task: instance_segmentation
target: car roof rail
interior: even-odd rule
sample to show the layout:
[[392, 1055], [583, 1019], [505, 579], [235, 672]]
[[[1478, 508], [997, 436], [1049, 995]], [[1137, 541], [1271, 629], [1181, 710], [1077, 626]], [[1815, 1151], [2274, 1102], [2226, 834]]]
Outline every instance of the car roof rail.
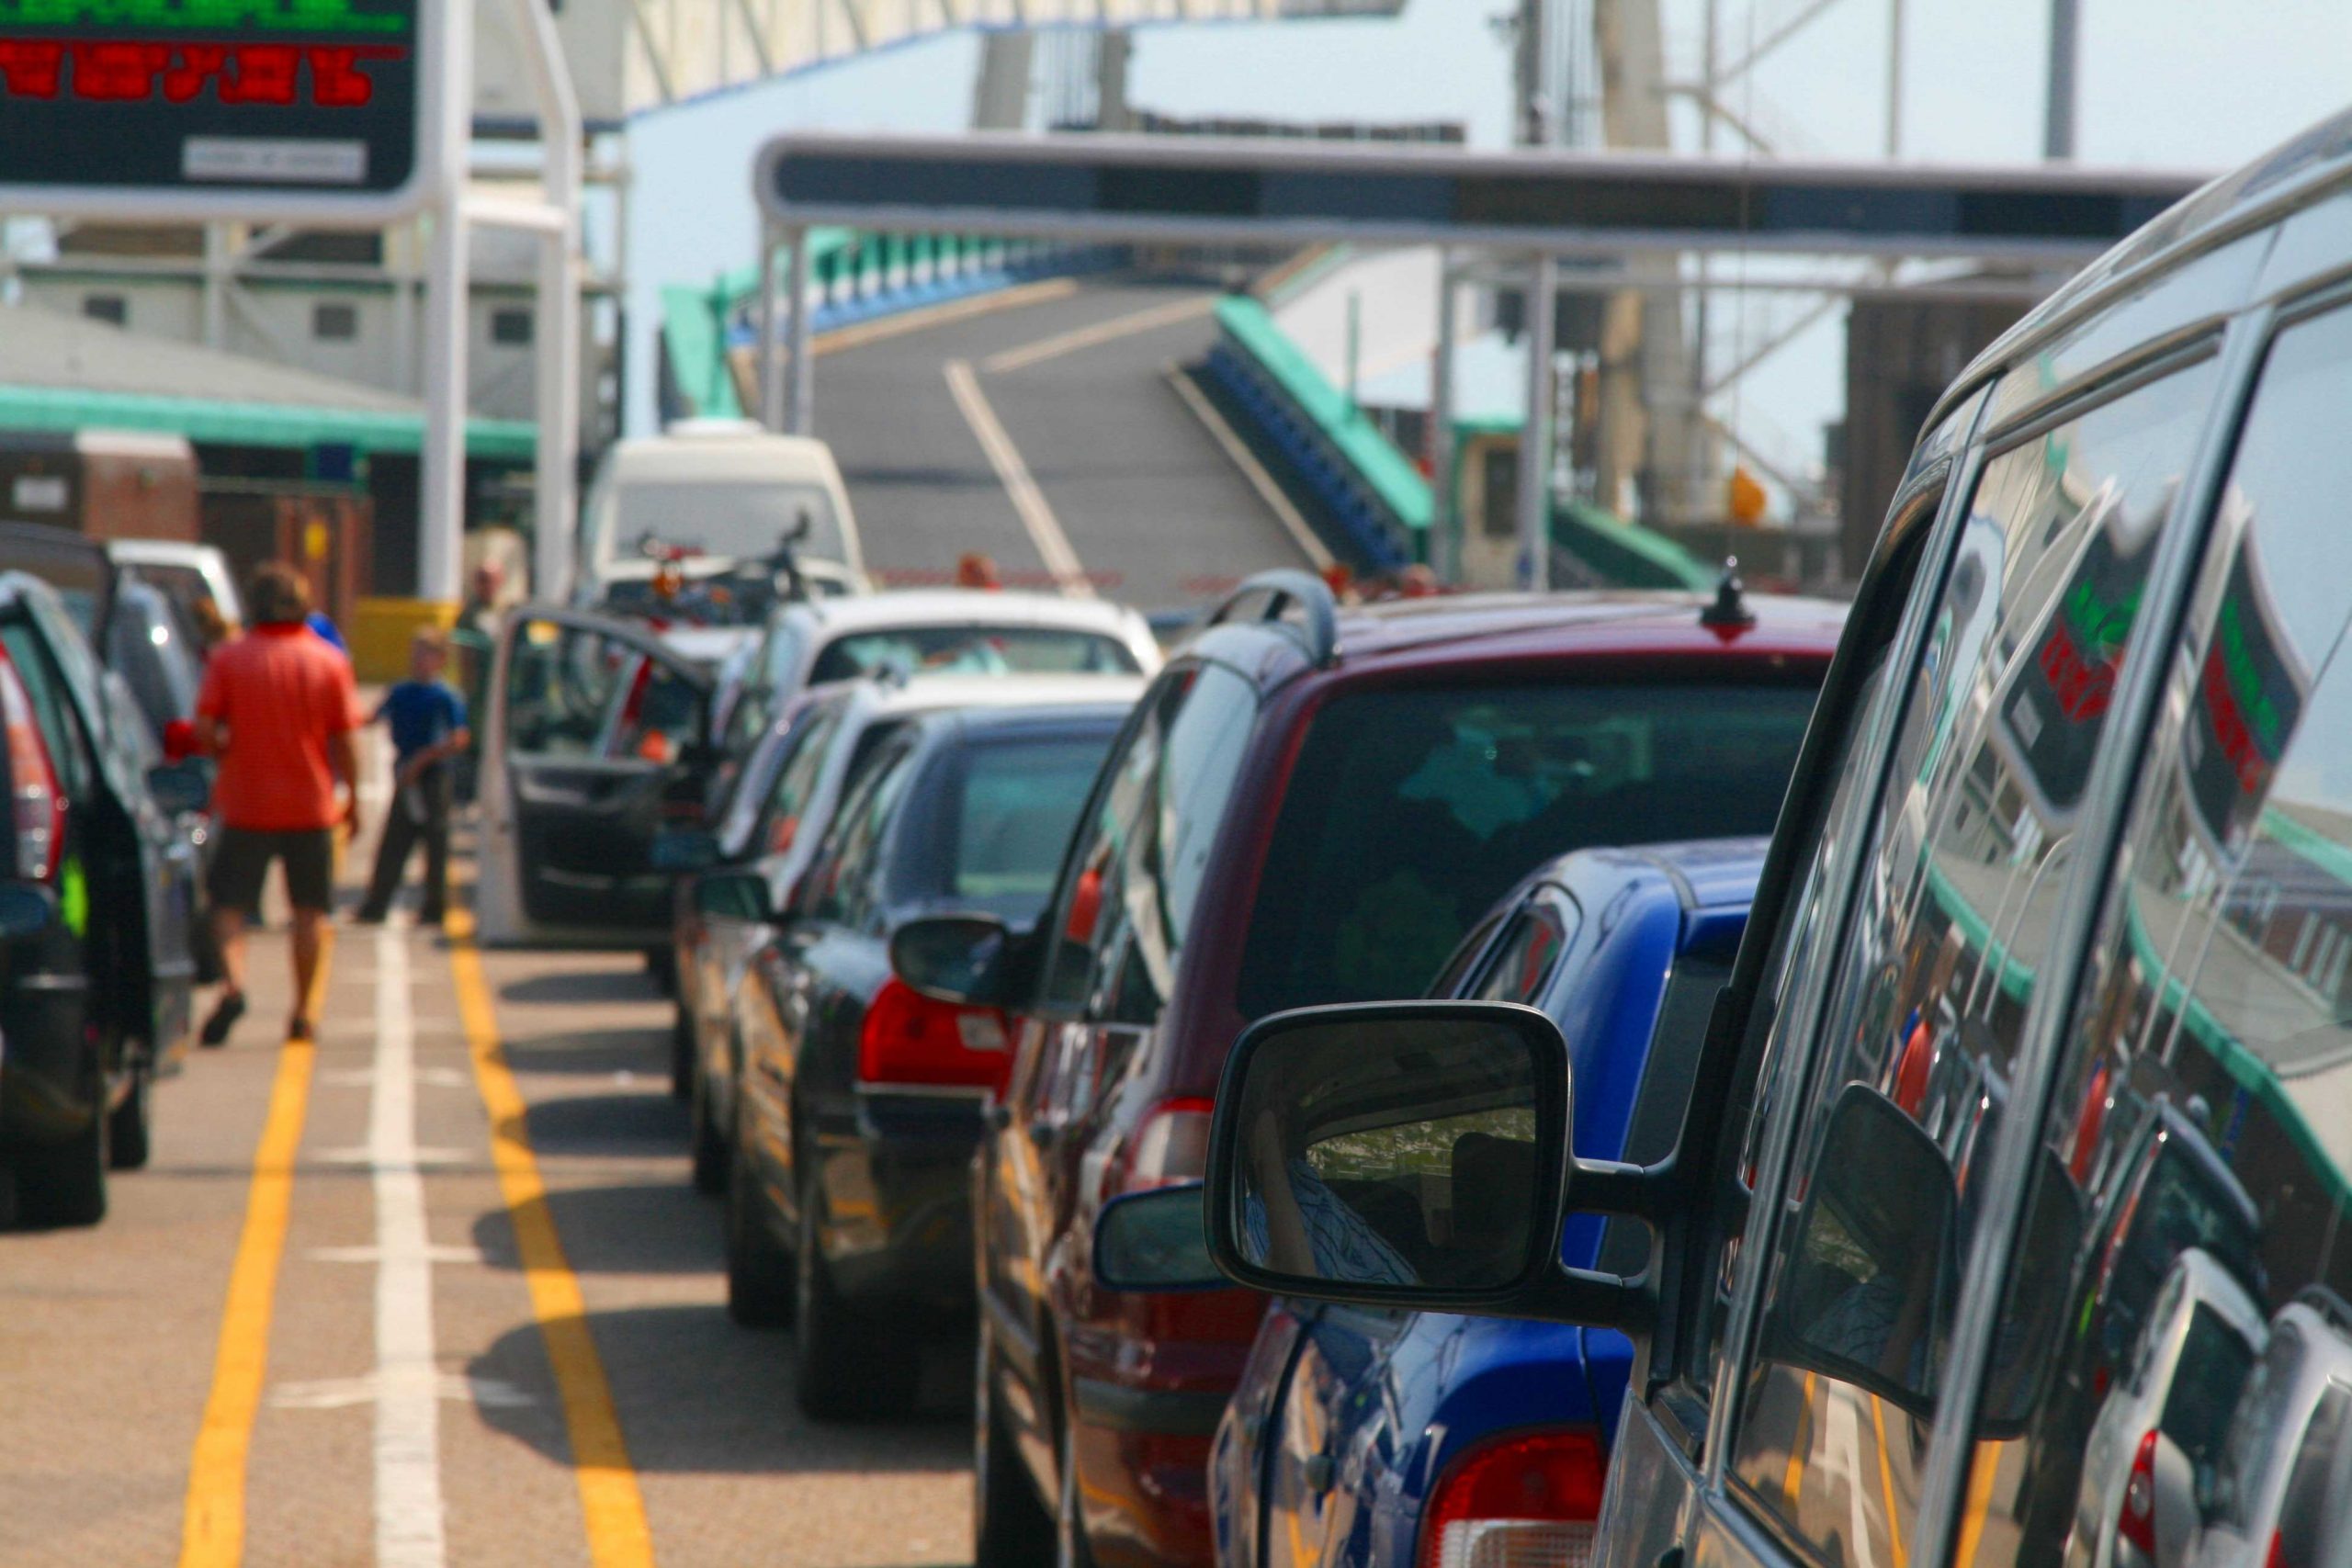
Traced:
[[1312, 664], [1321, 667], [1333, 663], [1338, 654], [1337, 601], [1329, 586], [1316, 575], [1300, 570], [1278, 569], [1259, 572], [1247, 579], [1214, 608], [1202, 623], [1204, 630], [1219, 625], [1257, 623], [1278, 625], [1296, 637]]
[[2309, 1284], [2298, 1291], [2292, 1300], [2317, 1312], [2340, 1332], [2352, 1334], [2352, 1304], [2337, 1292], [2325, 1285]]

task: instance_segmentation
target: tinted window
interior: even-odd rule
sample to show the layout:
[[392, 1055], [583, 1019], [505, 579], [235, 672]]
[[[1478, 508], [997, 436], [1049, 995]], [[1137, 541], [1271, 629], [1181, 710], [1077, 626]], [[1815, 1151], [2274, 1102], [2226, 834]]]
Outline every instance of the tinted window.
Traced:
[[1570, 935], [1570, 908], [1555, 896], [1532, 900], [1509, 924], [1480, 982], [1469, 994], [1476, 998], [1533, 1005], [1542, 995]]
[[910, 749], [902, 745], [882, 752], [852, 784], [842, 809], [827, 835], [809, 879], [807, 909], [809, 918], [854, 926], [866, 926], [879, 914], [878, 885], [882, 845], [914, 771], [910, 764]]
[[926, 799], [924, 830], [901, 840], [895, 897], [933, 900], [991, 912], [1019, 925], [1035, 919], [1043, 908], [1111, 739], [1106, 733], [1092, 737], [1049, 736], [997, 738], [961, 748], [944, 761], [942, 785]]
[[[2063, 1325], [2018, 1446], [1979, 1446], [1977, 1487], [2018, 1520], [2020, 1554], [2055, 1552], [2075, 1497], [2102, 1479], [2083, 1474], [2079, 1442], [2109, 1395], [2113, 1359], [2148, 1309], [2152, 1280], [2184, 1247], [2202, 1247], [2233, 1272], [2271, 1321], [2265, 1363], [2228, 1421], [2220, 1509], [2230, 1561], [2257, 1562], [2272, 1551], [2288, 1476], [2308, 1471], [2301, 1447], [2323, 1382], [2352, 1375], [2352, 1323], [2339, 1298], [2352, 1290], [2345, 1161], [2352, 1134], [2352, 993], [2342, 955], [2352, 942], [2352, 665], [2340, 657], [2352, 619], [2352, 532], [2344, 525], [2352, 453], [2340, 430], [2352, 397], [2352, 313], [2338, 311], [2285, 330], [2270, 351], [2222, 495], [2126, 829], [2127, 836], [2048, 1098], [2036, 1202], [2053, 1190], [2088, 1216], [2079, 1246], [2056, 1268], [2013, 1261], [2005, 1336], [2041, 1320]], [[2296, 1566], [2337, 1560], [2352, 1544], [2339, 1521], [2322, 1552], [2274, 1559]]]
[[1073, 857], [1055, 916], [1058, 936], [1046, 993], [1049, 1002], [1067, 1009], [1096, 997], [1112, 1021], [1142, 1025], [1156, 1021], [1171, 990], [1206, 864], [1256, 718], [1256, 694], [1250, 682], [1220, 665], [1178, 671], [1147, 695], [1148, 706], [1097, 794], [1087, 838]]
[[818, 655], [809, 679], [811, 683], [844, 680], [889, 670], [913, 673], [996, 674], [1006, 673], [1136, 673], [1139, 668], [1132, 653], [1116, 639], [1087, 632], [1033, 627], [956, 626], [900, 628], [840, 637], [824, 646]]
[[1416, 992], [1436, 973], [1473, 922], [1532, 866], [1576, 848], [1768, 832], [1775, 820], [1815, 698], [1812, 687], [1578, 686], [1552, 682], [1532, 686], [1359, 691], [1336, 697], [1313, 718], [1288, 783], [1259, 887], [1238, 988], [1238, 1008], [1249, 1018], [1307, 1004], [1373, 999]]
[[2201, 1303], [2194, 1308], [2169, 1391], [2165, 1393], [2159, 1425], [2200, 1469], [2217, 1459], [2223, 1432], [2253, 1367], [2253, 1349], [2241, 1331]]
[[805, 711], [783, 735], [768, 737], [748, 765], [718, 831], [722, 854], [730, 859], [745, 853], [781, 853], [791, 846], [830, 745], [838, 731], [842, 715], [838, 705]]
[[[1836, 947], [1812, 1088], [1803, 1106], [1731, 1463], [1751, 1497], [1833, 1562], [1891, 1562], [1906, 1546], [1940, 1379], [1981, 1159], [2008, 1098], [2024, 1010], [2062, 886], [2084, 790], [2162, 518], [2190, 461], [2217, 376], [2210, 360], [2133, 389], [2013, 445], [1988, 460], [1965, 513], [1899, 728], [1849, 929]], [[1992, 1404], [2024, 1382], [2060, 1325], [2036, 1317], [1996, 1347]], [[2026, 1221], [2027, 1242], [2047, 1268], [2072, 1255], [2085, 1222], [2076, 1207], [2057, 1200]]]

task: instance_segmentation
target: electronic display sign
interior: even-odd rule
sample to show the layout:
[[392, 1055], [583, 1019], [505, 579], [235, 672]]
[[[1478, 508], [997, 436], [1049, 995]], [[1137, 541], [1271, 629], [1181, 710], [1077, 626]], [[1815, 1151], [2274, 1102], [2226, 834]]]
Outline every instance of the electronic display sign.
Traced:
[[0, 206], [33, 210], [132, 215], [388, 218], [418, 207], [439, 142], [432, 119], [439, 96], [431, 65], [441, 9], [435, 0], [0, 0]]

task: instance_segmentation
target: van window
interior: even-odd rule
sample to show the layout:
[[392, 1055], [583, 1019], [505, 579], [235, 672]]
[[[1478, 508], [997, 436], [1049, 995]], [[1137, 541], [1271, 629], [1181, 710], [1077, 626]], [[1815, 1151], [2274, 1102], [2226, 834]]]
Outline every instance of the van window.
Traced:
[[1147, 695], [1147, 708], [1106, 768], [1090, 830], [1068, 865], [1054, 918], [1056, 935], [1044, 996], [1047, 1005], [1066, 1011], [1099, 998], [1106, 1021], [1146, 1026], [1156, 1021], [1172, 989], [1209, 856], [1256, 721], [1256, 689], [1246, 678], [1222, 666], [1208, 664], [1177, 673]]
[[1815, 697], [1815, 685], [1661, 684], [1639, 688], [1551, 682], [1529, 685], [1362, 689], [1336, 695], [1313, 717], [1288, 782], [1261, 876], [1238, 977], [1237, 1004], [1246, 1019], [1303, 1005], [1376, 999], [1418, 990], [1437, 974], [1469, 927], [1532, 865], [1577, 848], [1768, 832], [1776, 818]]
[[616, 502], [608, 553], [613, 558], [628, 558], [650, 545], [681, 548], [690, 553], [740, 559], [762, 559], [774, 555], [801, 517], [809, 520], [809, 533], [796, 547], [805, 557], [838, 560], [845, 558], [842, 534], [829, 494], [820, 487], [765, 480], [720, 483], [690, 480], [644, 479], [617, 484]]
[[[1836, 946], [1812, 1089], [1799, 1109], [1785, 1205], [1777, 1217], [1753, 1366], [1744, 1386], [1730, 1461], [1749, 1499], [1834, 1563], [1891, 1563], [1907, 1549], [1971, 1218], [1993, 1133], [2009, 1100], [2020, 1027], [2059, 896], [2086, 785], [2162, 519], [2193, 457], [2218, 373], [2208, 358], [2027, 436], [1987, 459], [1962, 518], [1921, 664], [1899, 726], [1851, 926]], [[2079, 1222], [2056, 1210], [2028, 1222], [2027, 1231], [2046, 1252], [2070, 1252]]]
[[2147, 1311], [2152, 1281], [2184, 1247], [2201, 1247], [2232, 1273], [2270, 1320], [2267, 1355], [2234, 1409], [2205, 1413], [2233, 1434], [2219, 1447], [2222, 1518], [2183, 1528], [2240, 1529], [2235, 1560], [2307, 1568], [2352, 1550], [2352, 1518], [2308, 1558], [2286, 1551], [2296, 1532], [2278, 1514], [2289, 1473], [2310, 1471], [2295, 1439], [2323, 1379], [2352, 1377], [2352, 1233], [2346, 1159], [2352, 1146], [2352, 533], [2344, 523], [2352, 453], [2340, 430], [2352, 400], [2352, 310], [2287, 327], [2270, 349], [2222, 491], [2118, 863], [2048, 1100], [2035, 1203], [2055, 1190], [2087, 1216], [2078, 1245], [2064, 1260], [2012, 1260], [2003, 1339], [2058, 1323], [2041, 1377], [2020, 1404], [2025, 1440], [1996, 1445], [1982, 1431], [1973, 1491], [2018, 1529], [1963, 1541], [1962, 1561], [2054, 1558], [2084, 1498], [2111, 1479], [2084, 1472], [2081, 1442], [2112, 1392], [2115, 1359]]

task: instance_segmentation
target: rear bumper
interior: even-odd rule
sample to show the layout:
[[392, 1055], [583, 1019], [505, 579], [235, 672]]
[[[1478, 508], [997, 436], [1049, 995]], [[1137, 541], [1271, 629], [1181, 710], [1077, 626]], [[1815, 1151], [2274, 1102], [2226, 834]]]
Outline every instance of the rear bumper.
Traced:
[[852, 1299], [909, 1306], [944, 1317], [965, 1318], [973, 1314], [971, 1161], [982, 1134], [982, 1095], [861, 1091], [847, 1135], [823, 1139], [820, 1168], [825, 1204], [826, 1255], [836, 1287]]
[[91, 1067], [87, 1032], [89, 988], [85, 978], [73, 973], [34, 973], [14, 975], [0, 991], [0, 1148], [20, 1143], [54, 1144], [81, 1134], [102, 1110], [103, 1089]]

